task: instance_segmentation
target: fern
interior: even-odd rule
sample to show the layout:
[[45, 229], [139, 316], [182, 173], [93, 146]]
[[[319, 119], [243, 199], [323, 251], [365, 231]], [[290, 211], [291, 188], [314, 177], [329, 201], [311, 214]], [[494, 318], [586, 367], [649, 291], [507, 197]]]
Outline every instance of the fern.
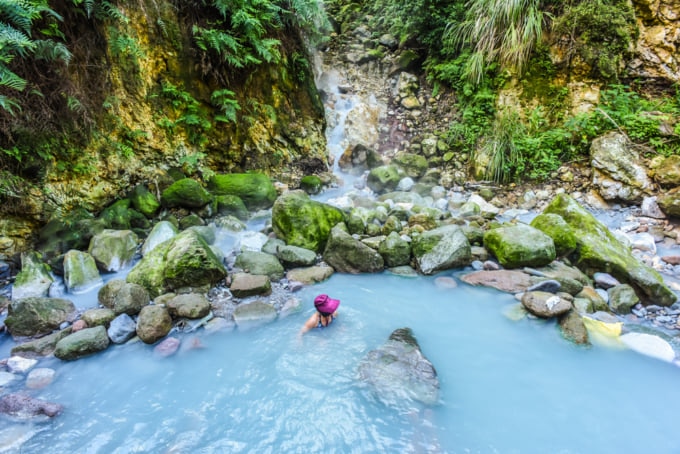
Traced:
[[237, 119], [236, 114], [241, 108], [237, 100], [233, 98], [236, 94], [232, 91], [227, 89], [221, 89], [213, 92], [211, 96], [211, 103], [221, 111], [221, 114], [215, 116], [215, 120], [218, 121], [227, 123], [231, 122], [235, 123]]
[[21, 111], [21, 106], [17, 101], [12, 98], [8, 97], [4, 95], [0, 95], [0, 109], [5, 110], [13, 116], [15, 116], [15, 111]]
[[33, 43], [35, 43], [34, 58], [39, 60], [56, 61], [61, 61], [68, 65], [71, 59], [72, 55], [65, 44], [49, 40], [38, 40]]

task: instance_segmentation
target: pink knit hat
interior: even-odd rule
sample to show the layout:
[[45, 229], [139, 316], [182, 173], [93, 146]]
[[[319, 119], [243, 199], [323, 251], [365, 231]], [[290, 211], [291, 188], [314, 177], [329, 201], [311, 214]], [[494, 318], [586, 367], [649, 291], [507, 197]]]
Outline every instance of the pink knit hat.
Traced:
[[330, 298], [327, 294], [320, 294], [314, 299], [314, 304], [317, 310], [323, 314], [333, 314], [337, 309], [340, 304], [340, 300]]

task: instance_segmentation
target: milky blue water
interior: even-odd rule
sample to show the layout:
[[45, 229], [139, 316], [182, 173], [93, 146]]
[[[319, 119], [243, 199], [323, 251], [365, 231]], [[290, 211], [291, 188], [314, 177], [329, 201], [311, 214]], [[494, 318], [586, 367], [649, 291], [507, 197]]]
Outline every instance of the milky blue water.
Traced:
[[[72, 362], [46, 361], [59, 372], [53, 384], [33, 395], [64, 404], [65, 412], [52, 421], [22, 426], [33, 435], [23, 446], [20, 453], [66, 452], [71, 453], [246, 453], [307, 452], [364, 453], [385, 452], [510, 453], [680, 453], [680, 439], [677, 435], [677, 412], [680, 407], [680, 368], [627, 350], [602, 347], [580, 348], [562, 339], [554, 323], [535, 320], [510, 321], [503, 313], [515, 300], [508, 294], [461, 284], [455, 289], [438, 289], [432, 277], [405, 278], [387, 274], [356, 276], [335, 274], [329, 281], [300, 291], [305, 309], [268, 325], [246, 330], [196, 334], [204, 347], [196, 349], [182, 348], [174, 357], [158, 358], [150, 345], [136, 344], [111, 347], [102, 354]], [[441, 403], [426, 409], [412, 402], [396, 402], [388, 407], [356, 381], [357, 366], [366, 353], [382, 344], [394, 329], [406, 326], [412, 328], [424, 353], [436, 366], [441, 383]], [[311, 331], [300, 341], [296, 332], [311, 313], [313, 295], [324, 292], [341, 299], [340, 316], [329, 329]], [[9, 420], [0, 420], [7, 427], [17, 425]]]

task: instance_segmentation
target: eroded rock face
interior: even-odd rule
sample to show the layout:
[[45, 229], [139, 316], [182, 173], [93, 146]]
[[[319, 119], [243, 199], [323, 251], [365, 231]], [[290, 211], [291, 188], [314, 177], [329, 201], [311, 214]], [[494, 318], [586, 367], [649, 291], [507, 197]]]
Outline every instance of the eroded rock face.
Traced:
[[391, 333], [386, 343], [377, 349], [370, 351], [362, 361], [358, 370], [359, 379], [372, 390], [377, 397], [388, 406], [398, 406], [405, 401], [415, 401], [428, 405], [435, 405], [439, 399], [439, 382], [435, 368], [432, 364], [423, 354], [417, 341], [410, 328], [399, 328]]

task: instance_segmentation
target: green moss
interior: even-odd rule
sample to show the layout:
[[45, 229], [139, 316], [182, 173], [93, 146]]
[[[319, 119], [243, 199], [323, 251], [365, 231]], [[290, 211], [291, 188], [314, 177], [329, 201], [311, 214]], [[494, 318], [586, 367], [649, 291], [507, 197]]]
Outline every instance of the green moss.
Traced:
[[300, 181], [300, 189], [304, 190], [307, 193], [312, 195], [317, 194], [321, 191], [323, 184], [321, 180], [318, 176], [314, 175], [307, 175], [302, 177]]
[[577, 244], [575, 235], [570, 226], [564, 220], [561, 216], [550, 213], [537, 215], [531, 222], [531, 226], [540, 230], [544, 233], [552, 238], [555, 245], [556, 255], [562, 257], [567, 256], [576, 249]]
[[277, 193], [272, 181], [265, 174], [259, 173], [234, 173], [213, 176], [208, 183], [208, 188], [214, 195], [234, 195], [239, 197], [251, 211], [262, 208], [270, 208], [276, 199]]
[[211, 196], [197, 181], [189, 178], [185, 178], [175, 182], [162, 193], [161, 200], [162, 205], [168, 207], [176, 207], [199, 208], [204, 206], [210, 202]]

